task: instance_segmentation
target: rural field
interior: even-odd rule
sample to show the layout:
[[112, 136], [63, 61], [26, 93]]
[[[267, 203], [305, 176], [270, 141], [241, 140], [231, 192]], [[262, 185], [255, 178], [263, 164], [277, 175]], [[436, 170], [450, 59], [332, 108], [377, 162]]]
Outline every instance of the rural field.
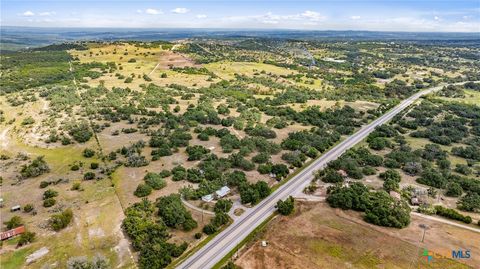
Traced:
[[[2, 232], [24, 227], [22, 234], [3, 241], [0, 250], [1, 268], [75, 268], [76, 263], [103, 268], [163, 268], [176, 266], [272, 193], [312, 161], [413, 94], [437, 86], [442, 89], [419, 100], [387, 124], [379, 127], [364, 141], [315, 174], [315, 179], [302, 195], [308, 198], [320, 196], [328, 202], [315, 204], [295, 202], [295, 214], [276, 217], [256, 241], [250, 242], [235, 263], [243, 268], [395, 268], [467, 268], [479, 262], [478, 255], [463, 263], [443, 259], [428, 264], [420, 254], [423, 249], [464, 247], [478, 253], [477, 234], [411, 215], [412, 211], [447, 219], [475, 229], [480, 218], [480, 150], [479, 61], [471, 58], [479, 49], [468, 42], [423, 42], [329, 41], [240, 37], [226, 38], [195, 37], [170, 41], [75, 41], [6, 52], [0, 56], [0, 163]], [[419, 244], [420, 222], [429, 225], [425, 242]], [[261, 247], [258, 240], [267, 240], [268, 247]]]
[[[428, 262], [423, 255], [424, 249], [441, 253], [458, 248], [471, 249], [472, 253], [479, 252], [479, 247], [477, 243], [480, 239], [480, 234], [413, 216], [409, 227], [400, 230], [391, 228], [384, 228], [365, 223], [358, 215], [352, 212], [347, 213], [340, 210], [331, 208], [324, 203], [306, 202], [297, 202], [296, 211], [291, 217], [279, 216], [272, 220], [256, 238], [243, 249], [239, 251], [239, 256], [234, 263], [243, 268], [414, 268], [476, 268], [480, 261], [477, 257], [460, 262], [449, 259], [438, 258]], [[429, 226], [423, 243], [421, 242], [423, 230], [418, 225], [425, 224]], [[268, 246], [262, 247], [261, 241], [266, 241]]]

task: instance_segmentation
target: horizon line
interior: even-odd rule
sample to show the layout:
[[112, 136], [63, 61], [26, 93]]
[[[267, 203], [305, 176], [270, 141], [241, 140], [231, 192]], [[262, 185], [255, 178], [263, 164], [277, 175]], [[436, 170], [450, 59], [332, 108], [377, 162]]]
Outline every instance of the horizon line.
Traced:
[[480, 31], [476, 32], [458, 32], [436, 31], [412, 31], [390, 30], [362, 30], [358, 29], [354, 30], [350, 29], [339, 29], [335, 30], [331, 29], [311, 29], [289, 28], [233, 28], [226, 27], [214, 28], [206, 27], [208, 28], [184, 27], [151, 27], [153, 28], [145, 27], [103, 27], [105, 26], [95, 27], [90, 26], [88, 27], [80, 27], [76, 26], [74, 27], [64, 26], [66, 27], [58, 26], [28, 26], [6, 25], [0, 25], [0, 29], [3, 28], [23, 28], [46, 29], [63, 29], [61, 30], [70, 29], [97, 29], [134, 30], [205, 30], [238, 31], [288, 31], [311, 32], [356, 32], [389, 33], [411, 33], [434, 34], [464, 34], [473, 35], [478, 34], [480, 39]]

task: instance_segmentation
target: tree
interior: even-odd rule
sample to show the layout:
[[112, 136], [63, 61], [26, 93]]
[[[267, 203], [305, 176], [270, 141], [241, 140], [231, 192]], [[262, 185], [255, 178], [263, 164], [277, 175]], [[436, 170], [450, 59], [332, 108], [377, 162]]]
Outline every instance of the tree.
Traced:
[[93, 134], [90, 130], [89, 125], [85, 122], [80, 122], [82, 123], [75, 124], [69, 127], [69, 133], [77, 142], [82, 143], [88, 142], [93, 135]]
[[73, 218], [73, 213], [71, 209], [67, 209], [58, 214], [52, 215], [49, 221], [51, 227], [54, 231], [58, 231], [68, 226], [68, 225], [71, 221]]
[[181, 200], [180, 195], [176, 194], [172, 194], [168, 196], [163, 196], [157, 199], [156, 206], [159, 210], [159, 215], [168, 227], [177, 228], [181, 228], [186, 231], [189, 231], [197, 227], [197, 222], [192, 218], [191, 214], [184, 206]]
[[294, 200], [292, 196], [289, 196], [285, 201], [279, 200], [277, 203], [276, 207], [279, 213], [283, 215], [289, 215], [293, 212], [294, 208]]
[[146, 184], [140, 183], [137, 187], [135, 191], [134, 190], [134, 195], [138, 197], [144, 197], [150, 195], [152, 191], [152, 187], [150, 185]]
[[271, 173], [273, 173], [276, 177], [277, 178], [281, 179], [287, 176], [290, 172], [288, 168], [285, 164], [275, 164], [271, 166]]
[[332, 169], [327, 169], [325, 176], [322, 177], [322, 181], [328, 183], [336, 183], [343, 182], [344, 180], [343, 176], [339, 173], [336, 171]]
[[23, 225], [23, 221], [21, 217], [17, 216], [12, 216], [9, 221], [4, 222], [8, 230], [18, 227]]
[[94, 156], [95, 155], [95, 151], [89, 148], [85, 148], [83, 151], [83, 156], [86, 158], [90, 158]]
[[371, 149], [378, 150], [382, 150], [386, 147], [390, 147], [390, 143], [388, 139], [383, 137], [377, 137], [368, 141], [368, 144]]
[[439, 172], [437, 170], [430, 168], [421, 173], [421, 177], [417, 178], [416, 180], [418, 183], [425, 184], [425, 185], [437, 188], [444, 188], [447, 182], [446, 178]]
[[49, 198], [52, 198], [58, 196], [58, 192], [54, 190], [50, 189], [49, 189], [45, 191], [43, 195], [43, 200], [45, 200]]
[[377, 225], [389, 227], [402, 228], [408, 226], [410, 222], [410, 207], [403, 201], [396, 201], [392, 198], [385, 192], [380, 191], [378, 192], [369, 193], [371, 205], [366, 209], [364, 218], [366, 221]]
[[398, 171], [397, 171], [393, 169], [389, 169], [384, 172], [379, 174], [379, 177], [385, 181], [388, 180], [392, 180], [398, 183], [399, 182], [401, 181], [401, 176]]
[[[162, 177], [161, 175], [156, 173], [148, 172], [144, 177], [144, 179], [145, 183], [151, 187], [152, 189], [159, 190], [165, 187], [166, 186], [166, 182]], [[169, 170], [168, 173], [170, 173]]]
[[43, 156], [39, 156], [27, 165], [23, 165], [21, 170], [20, 173], [24, 178], [36, 177], [41, 175], [50, 171], [50, 169]]
[[397, 191], [399, 188], [399, 183], [395, 180], [390, 178], [386, 180], [385, 180], [383, 184], [383, 187], [386, 192], [395, 191]]
[[33, 232], [27, 231], [22, 234], [21, 234], [19, 239], [17, 243], [17, 247], [19, 247], [30, 243], [34, 241], [35, 239], [36, 234]]
[[468, 192], [465, 196], [461, 197], [458, 202], [458, 209], [466, 211], [475, 212], [476, 212], [480, 211], [480, 195], [477, 193], [472, 192]]
[[457, 197], [461, 196], [463, 191], [462, 187], [458, 183], [454, 182], [451, 182], [446, 185], [446, 191], [445, 195], [448, 196], [453, 197]]
[[219, 199], [216, 203], [214, 208], [214, 212], [217, 213], [222, 213], [220, 212], [226, 213], [230, 210], [233, 204], [233, 203], [231, 200], [227, 199]]
[[188, 146], [186, 149], [186, 151], [188, 155], [188, 161], [200, 160], [201, 159], [207, 154], [211, 151], [200, 145], [195, 145], [193, 146]]

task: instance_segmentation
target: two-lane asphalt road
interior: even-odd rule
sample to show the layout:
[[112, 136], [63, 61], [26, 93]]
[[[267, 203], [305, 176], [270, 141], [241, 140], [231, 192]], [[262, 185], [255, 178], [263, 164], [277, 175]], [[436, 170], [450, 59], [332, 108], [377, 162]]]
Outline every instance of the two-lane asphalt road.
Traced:
[[202, 248], [190, 256], [181, 264], [176, 268], [195, 269], [204, 269], [211, 268], [232, 250], [260, 224], [270, 216], [275, 210], [275, 206], [278, 200], [283, 199], [293, 194], [303, 190], [311, 181], [314, 175], [314, 171], [324, 168], [328, 163], [342, 155], [345, 151], [364, 139], [374, 128], [387, 122], [423, 95], [424, 95], [440, 89], [445, 85], [430, 88], [413, 95], [382, 116], [365, 126], [317, 159], [311, 164], [254, 207], [249, 209], [245, 212], [231, 225], [218, 235]]

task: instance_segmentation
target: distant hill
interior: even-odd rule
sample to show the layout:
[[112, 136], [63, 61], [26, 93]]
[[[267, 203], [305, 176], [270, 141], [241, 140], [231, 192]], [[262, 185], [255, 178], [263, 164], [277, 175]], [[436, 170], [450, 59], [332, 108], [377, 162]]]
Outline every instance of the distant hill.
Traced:
[[309, 40], [380, 40], [385, 41], [406, 40], [418, 42], [457, 42], [477, 44], [480, 39], [480, 33], [429, 33], [407, 32], [385, 32], [363, 31], [318, 31], [296, 30], [257, 30], [235, 29], [152, 29], [88, 28], [45, 28], [4, 26], [0, 28], [0, 47], [2, 51], [17, 50], [27, 48], [45, 46], [58, 43], [82, 40], [97, 40], [101, 41], [124, 40], [137, 40], [142, 41], [165, 40], [177, 40], [191, 38], [207, 38], [211, 39], [220, 38], [237, 38], [248, 37]]

